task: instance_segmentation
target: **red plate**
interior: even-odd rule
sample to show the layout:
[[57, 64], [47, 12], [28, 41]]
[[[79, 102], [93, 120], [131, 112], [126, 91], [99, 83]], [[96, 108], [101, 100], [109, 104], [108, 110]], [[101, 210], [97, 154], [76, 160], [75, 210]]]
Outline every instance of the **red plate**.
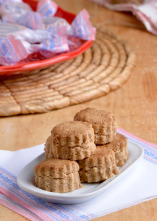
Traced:
[[[70, 52], [64, 53], [48, 59], [41, 60], [40, 55], [36, 54], [36, 56], [35, 61], [32, 61], [20, 62], [14, 65], [8, 66], [0, 66], [0, 76], [7, 76], [12, 75], [19, 74], [23, 72], [31, 71], [36, 69], [40, 69], [56, 63], [70, 59], [75, 57], [83, 52], [91, 46], [92, 42], [93, 41], [83, 41], [80, 46], [76, 49]], [[58, 9], [55, 15], [55, 16], [60, 17], [65, 19], [70, 23], [72, 22], [76, 15], [66, 11], [59, 7], [58, 8]], [[30, 5], [35, 12], [37, 5], [37, 1], [29, 0], [24, 0], [22, 1]]]

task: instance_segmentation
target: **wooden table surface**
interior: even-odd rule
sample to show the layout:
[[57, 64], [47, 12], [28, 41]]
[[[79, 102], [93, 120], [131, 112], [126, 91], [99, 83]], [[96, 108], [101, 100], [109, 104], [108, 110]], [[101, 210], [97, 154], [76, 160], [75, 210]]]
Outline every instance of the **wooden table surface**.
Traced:
[[[26, 115], [10, 117], [0, 117], [0, 148], [6, 150], [12, 150], [12, 151], [37, 145], [45, 142], [53, 126], [62, 121], [71, 120], [76, 112], [86, 107], [93, 107], [113, 112], [118, 120], [119, 127], [120, 127], [141, 138], [153, 143], [157, 143], [157, 59], [157, 37], [147, 32], [137, 19], [128, 13], [112, 12], [87, 0], [69, 0], [63, 1], [55, 0], [64, 9], [77, 14], [81, 9], [86, 8], [90, 14], [92, 23], [97, 24], [103, 23], [105, 27], [111, 30], [128, 42], [135, 52], [137, 57], [136, 62], [136, 67], [134, 68], [130, 77], [126, 83], [122, 87], [106, 96], [81, 104], [73, 106], [43, 114]], [[142, 221], [146, 220], [153, 221], [157, 220], [157, 214], [156, 210], [157, 204], [157, 199], [152, 200], [96, 219], [98, 221], [102, 220], [113, 221]], [[0, 221], [16, 220], [21, 221], [26, 220], [26, 219], [5, 207], [0, 206]]]

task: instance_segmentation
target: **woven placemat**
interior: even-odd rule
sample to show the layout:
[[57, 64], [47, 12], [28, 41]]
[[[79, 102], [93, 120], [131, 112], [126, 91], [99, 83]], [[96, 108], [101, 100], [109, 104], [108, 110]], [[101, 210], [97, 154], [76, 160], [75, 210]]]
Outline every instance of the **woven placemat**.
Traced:
[[121, 86], [128, 78], [131, 70], [135, 62], [135, 56], [128, 44], [118, 39], [116, 35], [102, 28], [98, 28], [96, 40], [91, 47], [82, 54], [73, 59], [47, 67], [44, 69], [25, 74], [18, 75], [8, 79], [1, 80], [0, 85], [0, 116], [8, 116], [22, 114], [38, 113], [47, 112], [56, 109], [62, 108], [71, 105], [80, 103], [105, 95]]

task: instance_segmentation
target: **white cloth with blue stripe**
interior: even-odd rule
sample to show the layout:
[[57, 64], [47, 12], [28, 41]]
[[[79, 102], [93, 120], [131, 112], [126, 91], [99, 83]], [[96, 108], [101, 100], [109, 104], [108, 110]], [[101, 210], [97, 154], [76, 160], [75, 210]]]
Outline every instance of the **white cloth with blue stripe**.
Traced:
[[[140, 162], [137, 167], [135, 171], [131, 171], [127, 174], [120, 180], [114, 184], [109, 188], [95, 198], [86, 202], [80, 204], [70, 205], [63, 205], [53, 204], [45, 202], [40, 201], [38, 206], [42, 205], [42, 207], [49, 210], [46, 215], [52, 216], [52, 211], [55, 207], [54, 213], [56, 217], [52, 217], [52, 220], [90, 220], [96, 217], [111, 213], [131, 206], [157, 197], [157, 158], [157, 149], [151, 147], [147, 145], [130, 137], [127, 138], [141, 145], [144, 149], [144, 158]], [[3, 186], [5, 189], [5, 180], [3, 170], [9, 171], [7, 173], [12, 174], [15, 178], [23, 167], [41, 153], [43, 152], [43, 144], [35, 147], [25, 149], [14, 152], [10, 151], [6, 151], [0, 150], [0, 191], [2, 192]], [[15, 189], [17, 184], [11, 184]], [[40, 219], [44, 220], [41, 215]], [[51, 214], [48, 213], [51, 212]]]

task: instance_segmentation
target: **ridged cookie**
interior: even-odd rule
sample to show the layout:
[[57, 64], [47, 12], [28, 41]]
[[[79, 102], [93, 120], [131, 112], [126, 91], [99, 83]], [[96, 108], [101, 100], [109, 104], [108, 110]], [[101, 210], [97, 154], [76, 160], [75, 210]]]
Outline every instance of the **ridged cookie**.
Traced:
[[52, 129], [51, 134], [51, 135], [47, 140], [45, 148], [45, 153], [46, 159], [53, 158], [71, 160], [81, 160], [89, 156], [95, 152], [96, 146], [94, 143], [94, 131], [91, 124], [85, 122], [75, 121], [70, 121], [68, 122], [64, 122], [57, 125]]
[[79, 172], [79, 166], [77, 162], [73, 161], [56, 159], [49, 159], [43, 161], [36, 165], [34, 169], [35, 179], [35, 186], [36, 186], [41, 189], [52, 192], [56, 192], [63, 193], [72, 191], [81, 187], [81, 185], [78, 170]]
[[127, 141], [127, 137], [124, 136], [118, 133], [117, 133], [112, 142], [108, 144], [104, 145], [104, 146], [112, 148], [113, 151], [115, 152], [116, 162], [118, 166], [123, 166], [126, 161], [127, 161], [128, 157], [128, 150]]
[[85, 182], [90, 183], [102, 181], [106, 180], [114, 175], [119, 173], [119, 170], [116, 164], [115, 155], [115, 153], [111, 148], [107, 147], [103, 149], [98, 147], [93, 155], [90, 156], [90, 157], [83, 160], [79, 160], [78, 163], [80, 167], [79, 173], [80, 175], [81, 182]]
[[104, 110], [97, 110], [93, 108], [87, 108], [83, 110], [82, 110], [75, 115], [74, 118], [75, 121], [79, 121], [91, 123], [93, 127], [95, 136], [95, 144], [105, 144], [111, 142], [112, 142], [113, 139], [116, 133], [117, 127], [117, 123], [113, 114], [109, 112], [105, 112]]

